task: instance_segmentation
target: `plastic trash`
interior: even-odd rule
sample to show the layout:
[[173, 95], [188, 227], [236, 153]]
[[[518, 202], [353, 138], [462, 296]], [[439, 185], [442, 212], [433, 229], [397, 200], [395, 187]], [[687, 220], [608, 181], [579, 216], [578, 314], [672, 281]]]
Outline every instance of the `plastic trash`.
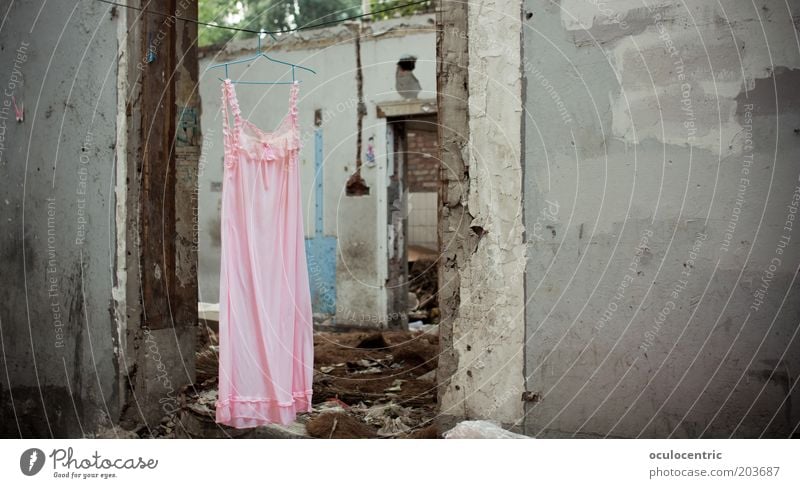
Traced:
[[463, 421], [459, 423], [454, 427], [443, 434], [444, 439], [532, 439], [530, 437], [514, 433], [504, 429], [492, 421], [482, 420], [475, 420], [471, 421]]

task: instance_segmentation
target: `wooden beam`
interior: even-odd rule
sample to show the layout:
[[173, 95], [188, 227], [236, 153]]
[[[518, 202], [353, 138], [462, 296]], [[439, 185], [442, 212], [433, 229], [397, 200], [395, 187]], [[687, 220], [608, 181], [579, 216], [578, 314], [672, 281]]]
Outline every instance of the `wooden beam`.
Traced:
[[[138, 109], [141, 120], [142, 155], [141, 168], [141, 196], [140, 200], [141, 244], [140, 252], [144, 325], [151, 329], [167, 328], [172, 325], [169, 310], [170, 284], [174, 277], [175, 263], [175, 177], [174, 154], [171, 149], [175, 131], [175, 89], [172, 77], [175, 70], [175, 20], [155, 15], [146, 15], [141, 20], [142, 34], [139, 39], [145, 58], [140, 79], [141, 96]], [[140, 2], [155, 11], [172, 15], [176, 0], [167, 0], [162, 2]]]
[[[197, 169], [201, 146], [199, 97], [197, 93], [198, 63], [196, 52], [196, 24], [162, 16], [145, 14], [128, 17], [128, 93], [126, 97], [127, 141], [126, 221], [116, 223], [126, 226], [125, 360], [121, 362], [120, 380], [125, 384], [121, 421], [128, 425], [155, 424], [164, 416], [173, 414], [178, 407], [177, 394], [182, 386], [195, 382], [194, 364], [195, 340], [197, 328]], [[160, 2], [141, 0], [133, 4], [168, 15], [189, 18], [197, 18], [197, 0], [167, 0]]]
[[377, 118], [399, 118], [422, 115], [437, 114], [437, 99], [414, 99], [412, 100], [404, 100], [378, 103], [377, 108]]

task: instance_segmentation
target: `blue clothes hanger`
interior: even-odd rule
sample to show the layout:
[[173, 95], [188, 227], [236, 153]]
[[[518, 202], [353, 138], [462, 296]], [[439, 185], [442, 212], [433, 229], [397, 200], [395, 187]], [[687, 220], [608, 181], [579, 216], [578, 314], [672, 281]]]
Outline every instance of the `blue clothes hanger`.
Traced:
[[257, 35], [258, 43], [257, 50], [255, 55], [242, 59], [219, 64], [211, 66], [210, 69], [224, 67], [225, 71], [225, 78], [217, 78], [221, 81], [229, 80], [228, 67], [229, 65], [245, 63], [253, 61], [263, 57], [272, 62], [292, 67], [292, 82], [284, 81], [266, 82], [231, 80], [233, 84], [273, 85], [292, 84], [296, 83], [296, 69], [304, 70], [316, 75], [316, 73], [313, 69], [300, 65], [279, 60], [271, 57], [261, 50], [261, 36], [264, 34], [269, 34], [272, 39], [277, 43], [277, 39], [272, 33], [264, 33]]

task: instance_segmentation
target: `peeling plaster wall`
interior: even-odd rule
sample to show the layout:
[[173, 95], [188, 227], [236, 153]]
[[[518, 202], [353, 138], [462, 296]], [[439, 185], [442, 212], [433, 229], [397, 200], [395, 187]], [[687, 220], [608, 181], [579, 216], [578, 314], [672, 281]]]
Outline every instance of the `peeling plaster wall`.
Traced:
[[[452, 272], [458, 275], [457, 301], [451, 301], [449, 287], [443, 283], [446, 297], [443, 306], [444, 351], [440, 364], [441, 377], [446, 379], [440, 392], [440, 414], [445, 418], [488, 418], [507, 424], [518, 423], [522, 417], [524, 310], [523, 272], [525, 261], [522, 216], [521, 117], [522, 110], [520, 68], [520, 1], [485, 1], [467, 4], [466, 32], [455, 32], [464, 25], [448, 26], [444, 49], [449, 51], [459, 39], [468, 39], [468, 100], [460, 99], [457, 90], [445, 92], [443, 111], [455, 110], [455, 105], [467, 104], [468, 135], [448, 134], [461, 129], [447, 126], [449, 120], [442, 120], [444, 137], [465, 138], [463, 147], [468, 175], [465, 189], [449, 188], [441, 221], [441, 244], [444, 248], [442, 279], [448, 281]], [[455, 156], [446, 140], [444, 165]], [[449, 65], [442, 68], [451, 71], [466, 67]], [[461, 247], [453, 257], [450, 248]], [[450, 198], [460, 192], [459, 201]]]
[[[396, 62], [404, 55], [410, 54], [418, 57], [414, 72], [422, 87], [419, 98], [435, 98], [435, 36], [432, 15], [421, 15], [366, 24], [360, 39], [364, 100], [367, 112], [363, 120], [361, 174], [371, 192], [364, 196], [345, 196], [345, 183], [356, 167], [357, 102], [355, 26], [340, 26], [299, 32], [283, 39], [270, 53], [276, 58], [302, 64], [314, 68], [318, 75], [297, 74], [303, 81], [300, 88], [299, 113], [303, 144], [300, 156], [302, 197], [306, 236], [313, 237], [315, 212], [314, 191], [314, 112], [321, 109], [324, 146], [323, 160], [323, 234], [337, 238], [336, 267], [336, 323], [351, 325], [386, 325], [387, 228], [385, 223], [387, 174], [386, 121], [376, 115], [378, 103], [402, 99], [395, 89]], [[223, 51], [205, 49], [200, 62], [200, 92], [203, 108], [201, 120], [205, 136], [199, 179], [199, 244], [200, 302], [218, 302], [220, 244], [219, 221], [222, 173], [222, 154], [220, 98], [220, 70], [207, 71], [210, 65], [253, 54], [255, 38], [230, 43]], [[244, 116], [267, 131], [278, 124], [286, 109], [288, 86], [238, 86], [236, 88]], [[264, 60], [230, 72], [232, 77], [253, 80], [275, 79], [285, 74], [281, 67]], [[372, 137], [376, 164], [368, 164], [366, 155]]]
[[[800, 63], [797, 27], [787, 4], [779, 1], [675, 2], [605, 2], [526, 0], [524, 25], [525, 129], [525, 217], [529, 259], [527, 270], [526, 390], [536, 394], [525, 410], [527, 434], [644, 437], [788, 436], [797, 428], [800, 416], [795, 386], [800, 370], [798, 283], [794, 278], [800, 259], [800, 229], [784, 229], [800, 196], [799, 181]], [[766, 277], [769, 286], [762, 303], [757, 294]]]
[[[197, 332], [197, 272], [196, 235], [197, 175], [202, 142], [197, 85], [196, 24], [154, 15], [144, 17], [123, 12], [126, 17], [125, 30], [120, 33], [124, 55], [119, 58], [119, 90], [124, 139], [118, 150], [118, 195], [117, 222], [124, 225], [125, 242], [116, 249], [117, 280], [114, 294], [118, 324], [125, 332], [123, 353], [120, 358], [120, 374], [124, 403], [119, 425], [129, 430], [156, 425], [162, 418], [176, 412], [180, 388], [195, 381], [194, 351]], [[179, 17], [196, 18], [197, 2], [176, 2], [174, 10]], [[147, 50], [155, 50], [155, 58], [148, 61]], [[157, 7], [171, 12], [167, 2]], [[143, 42], [150, 37], [157, 39], [158, 43]]]
[[[119, 334], [112, 317], [113, 256], [116, 252], [114, 195], [117, 88], [117, 32], [119, 20], [108, 14], [108, 6], [93, 2], [50, 2], [40, 11], [41, 1], [4, 2], [0, 46], [0, 125], [2, 148], [0, 156], [0, 231], [2, 235], [0, 278], [0, 437], [77, 437], [92, 435], [99, 423], [119, 416], [118, 370]], [[24, 122], [15, 122], [11, 96], [24, 108]]]

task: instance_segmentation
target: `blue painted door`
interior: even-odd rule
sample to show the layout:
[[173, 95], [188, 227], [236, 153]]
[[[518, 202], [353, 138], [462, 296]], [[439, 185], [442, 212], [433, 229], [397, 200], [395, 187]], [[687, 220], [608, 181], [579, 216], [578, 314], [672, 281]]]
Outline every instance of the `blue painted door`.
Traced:
[[313, 312], [323, 314], [334, 315], [336, 310], [336, 237], [323, 236], [323, 184], [324, 180], [323, 161], [323, 146], [322, 127], [317, 126], [315, 130], [315, 186], [315, 232], [313, 237], [306, 239], [306, 251]]

